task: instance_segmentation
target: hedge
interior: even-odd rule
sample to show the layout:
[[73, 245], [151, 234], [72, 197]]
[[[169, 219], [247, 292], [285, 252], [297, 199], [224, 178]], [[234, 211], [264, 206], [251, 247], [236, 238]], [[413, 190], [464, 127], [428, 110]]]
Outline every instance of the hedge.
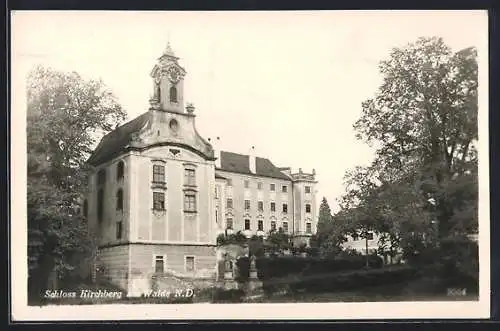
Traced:
[[219, 288], [216, 288], [213, 293], [212, 302], [215, 303], [236, 303], [243, 302], [244, 296], [245, 296], [245, 292], [241, 289], [237, 289], [227, 290]]
[[294, 275], [278, 279], [273, 279], [264, 281], [263, 288], [266, 294], [270, 295], [282, 290], [293, 292], [303, 291], [312, 292], [331, 292], [349, 290], [355, 290], [368, 287], [406, 282], [417, 277], [417, 270], [407, 266], [398, 266], [396, 267], [390, 267], [382, 269], [369, 269], [344, 272], [339, 272], [327, 274], [307, 275]]
[[[257, 258], [256, 263], [257, 271], [259, 279], [263, 280], [284, 277], [291, 275], [312, 275], [362, 269], [366, 266], [366, 256], [354, 256], [341, 259], [329, 258], [309, 257], [287, 256], [282, 257], [269, 257]], [[248, 279], [249, 265], [249, 257], [240, 257], [237, 262], [239, 273], [237, 281], [243, 282]], [[383, 264], [382, 258], [374, 255], [368, 255], [368, 266], [371, 268], [381, 268]]]

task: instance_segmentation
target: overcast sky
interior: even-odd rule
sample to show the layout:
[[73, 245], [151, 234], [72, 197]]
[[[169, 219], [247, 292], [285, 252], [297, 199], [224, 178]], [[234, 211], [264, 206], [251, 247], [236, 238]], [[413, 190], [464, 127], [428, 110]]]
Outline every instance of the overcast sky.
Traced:
[[486, 34], [486, 14], [479, 12], [379, 12], [328, 12], [65, 12], [16, 12], [13, 18], [13, 74], [24, 74], [37, 63], [58, 69], [76, 71], [86, 78], [101, 78], [115, 94], [131, 119], [146, 111], [152, 85], [149, 73], [169, 40], [187, 74], [185, 81], [185, 101], [195, 103], [197, 116], [196, 121], [199, 133], [206, 138], [220, 136], [222, 149], [246, 154], [251, 146], [255, 146], [257, 156], [269, 158], [276, 166], [291, 166], [295, 172], [300, 166], [306, 173], [316, 168], [319, 197], [326, 196], [333, 210], [337, 208], [336, 200], [344, 191], [342, 180], [345, 171], [355, 166], [368, 164], [374, 156], [369, 147], [355, 139], [352, 125], [360, 115], [362, 101], [374, 95], [381, 80], [378, 70], [379, 61], [387, 58], [391, 48], [402, 46], [422, 36], [440, 36], [454, 50], [477, 45]]

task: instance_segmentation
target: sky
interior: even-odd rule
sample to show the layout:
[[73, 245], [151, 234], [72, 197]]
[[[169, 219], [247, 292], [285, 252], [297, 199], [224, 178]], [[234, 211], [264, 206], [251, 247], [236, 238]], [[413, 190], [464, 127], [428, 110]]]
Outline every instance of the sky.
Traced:
[[355, 139], [354, 122], [361, 116], [361, 103], [375, 94], [382, 78], [378, 71], [378, 63], [387, 58], [392, 48], [404, 46], [422, 36], [440, 36], [454, 51], [481, 43], [487, 35], [487, 13], [479, 11], [364, 11], [214, 12], [58, 12], [35, 12], [14, 12], [12, 20], [12, 60], [13, 74], [23, 78], [31, 67], [39, 64], [67, 71], [76, 71], [85, 78], [101, 78], [117, 97], [127, 113], [128, 121], [148, 110], [152, 85], [150, 72], [169, 41], [181, 64], [187, 71], [184, 86], [185, 101], [194, 103], [198, 132], [205, 138], [220, 137], [221, 150], [246, 154], [255, 145], [255, 155], [268, 158], [278, 167], [290, 166], [294, 172], [301, 168], [305, 173], [316, 169], [318, 203], [325, 196], [334, 212], [338, 207], [336, 200], [344, 193], [343, 177], [346, 171], [358, 165], [368, 165], [374, 157], [373, 150], [363, 142]]

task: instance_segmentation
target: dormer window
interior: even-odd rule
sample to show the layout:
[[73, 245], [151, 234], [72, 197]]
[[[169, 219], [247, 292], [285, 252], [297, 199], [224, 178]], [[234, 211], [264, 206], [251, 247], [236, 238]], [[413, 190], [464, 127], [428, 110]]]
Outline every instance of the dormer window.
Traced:
[[171, 86], [169, 90], [170, 102], [176, 103], [178, 102], [177, 93], [177, 88], [175, 86]]

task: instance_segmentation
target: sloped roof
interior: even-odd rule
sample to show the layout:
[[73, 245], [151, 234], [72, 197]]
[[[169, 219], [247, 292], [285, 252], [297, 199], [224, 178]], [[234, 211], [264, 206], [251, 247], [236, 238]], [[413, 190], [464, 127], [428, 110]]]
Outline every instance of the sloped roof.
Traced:
[[220, 170], [230, 172], [268, 177], [286, 180], [290, 180], [290, 178], [281, 172], [270, 160], [266, 158], [256, 157], [256, 173], [254, 174], [250, 171], [249, 164], [249, 156], [225, 151], [221, 151], [220, 155], [221, 161], [221, 165]]
[[141, 115], [117, 128], [103, 137], [101, 141], [87, 162], [93, 165], [99, 164], [109, 159], [123, 151], [126, 146], [130, 143], [133, 134], [141, 129], [145, 125], [149, 118], [149, 112], [146, 112]]

